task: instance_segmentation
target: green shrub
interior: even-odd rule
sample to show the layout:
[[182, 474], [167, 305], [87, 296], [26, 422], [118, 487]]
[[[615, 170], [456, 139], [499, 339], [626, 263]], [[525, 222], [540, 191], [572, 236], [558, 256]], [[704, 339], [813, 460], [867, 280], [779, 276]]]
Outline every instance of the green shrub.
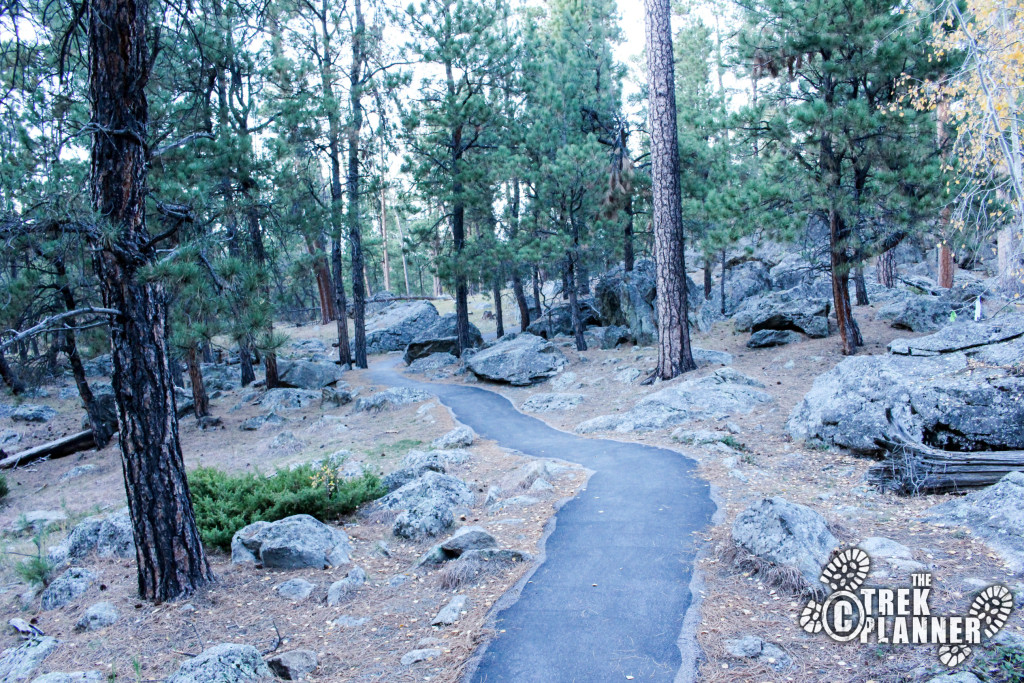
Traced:
[[324, 469], [307, 465], [291, 470], [280, 470], [270, 476], [254, 473], [232, 475], [213, 468], [199, 468], [188, 475], [197, 522], [204, 543], [227, 550], [235, 532], [247, 525], [259, 521], [272, 522], [295, 514], [308, 514], [322, 521], [332, 520], [353, 512], [361, 504], [378, 498], [386, 493], [378, 477], [368, 474], [352, 479], [343, 479]]
[[5, 475], [0, 474], [0, 502], [9, 494], [9, 488], [7, 480]]
[[43, 551], [46, 535], [41, 530], [33, 539], [36, 549], [36, 554], [19, 563], [15, 567], [16, 573], [25, 581], [31, 585], [38, 586], [47, 586], [51, 580], [54, 566]]

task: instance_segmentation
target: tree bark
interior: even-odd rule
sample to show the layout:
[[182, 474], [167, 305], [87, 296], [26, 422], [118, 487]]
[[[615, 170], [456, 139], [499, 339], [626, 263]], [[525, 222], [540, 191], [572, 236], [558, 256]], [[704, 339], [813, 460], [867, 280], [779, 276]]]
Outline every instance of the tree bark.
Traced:
[[682, 224], [678, 142], [670, 0], [644, 0], [646, 12], [646, 31], [652, 166], [652, 215], [657, 281], [659, 323], [658, 328], [659, 358], [655, 376], [667, 380], [697, 368], [691, 353], [688, 324], [687, 277], [685, 268], [684, 237]]
[[89, 73], [92, 120], [91, 190], [94, 213], [113, 229], [94, 241], [94, 261], [105, 306], [121, 312], [111, 320], [112, 382], [119, 415], [120, 447], [137, 557], [139, 590], [142, 597], [160, 602], [193, 593], [213, 578], [197, 528], [179, 440], [173, 388], [168, 367], [166, 298], [162, 286], [139, 273], [151, 260], [144, 250], [149, 242], [145, 215], [148, 109], [145, 89], [149, 74], [151, 52], [147, 46], [148, 0], [92, 0], [89, 5]]
[[844, 355], [852, 355], [856, 353], [857, 348], [863, 344], [859, 328], [853, 316], [849, 292], [849, 283], [850, 265], [846, 252], [846, 245], [849, 235], [849, 231], [840, 215], [834, 209], [829, 212], [832, 280], [835, 313], [843, 347], [842, 351]]
[[532, 281], [534, 300], [534, 319], [538, 319], [542, 314], [541, 285], [541, 277], [539, 267], [535, 265], [533, 269], [533, 276]]
[[348, 330], [348, 321], [346, 295], [344, 289], [343, 278], [343, 264], [340, 234], [335, 234], [332, 245], [332, 264], [335, 274], [335, 291], [336, 307], [339, 312], [337, 320], [337, 329], [339, 356], [339, 365], [350, 369], [352, 363], [351, 351]]
[[255, 374], [253, 366], [251, 344], [247, 339], [239, 340], [239, 354], [240, 376], [240, 381], [243, 388], [248, 386], [255, 381]]
[[703, 277], [703, 282], [704, 296], [705, 300], [710, 300], [712, 296], [713, 285], [712, 278], [712, 270], [713, 264], [711, 259], [709, 256], [705, 256], [704, 260]]
[[635, 261], [633, 238], [634, 230], [634, 215], [632, 193], [626, 199], [625, 214], [626, 212], [626, 222], [624, 228], [624, 272], [633, 272]]
[[531, 321], [529, 303], [526, 296], [522, 280], [518, 268], [513, 267], [512, 280], [513, 292], [518, 306], [520, 319], [520, 325], [521, 331], [525, 332]]
[[11, 390], [12, 394], [17, 395], [23, 394], [26, 390], [26, 386], [17, 373], [9, 363], [6, 358], [4, 352], [0, 349], [0, 378]]
[[865, 306], [869, 305], [869, 301], [862, 264], [858, 263], [857, 267], [854, 270], [854, 282], [855, 286], [856, 302], [858, 306]]
[[498, 339], [505, 335], [504, 329], [502, 301], [502, 293], [500, 273], [496, 275], [493, 282], [492, 293], [494, 301], [494, 311], [496, 322], [496, 335]]
[[956, 266], [954, 261], [952, 252], [947, 243], [944, 242], [939, 245], [938, 254], [938, 286], [947, 289], [952, 288], [954, 280], [954, 275]]
[[895, 250], [890, 249], [879, 254], [876, 266], [876, 277], [879, 284], [887, 288], [893, 288], [896, 283], [896, 265]]
[[360, 368], [368, 368], [366, 342], [365, 317], [366, 287], [365, 282], [365, 264], [361, 239], [360, 192], [360, 139], [363, 122], [362, 89], [362, 70], [364, 65], [365, 27], [362, 11], [361, 0], [354, 0], [353, 8], [355, 21], [352, 38], [352, 61], [349, 75], [350, 87], [349, 97], [350, 117], [348, 128], [348, 161], [346, 183], [348, 202], [348, 221], [350, 249], [351, 253], [354, 343], [354, 364]]
[[399, 232], [401, 247], [401, 252], [405, 291], [406, 296], [411, 295], [409, 273], [405, 244], [405, 240], [404, 229], [402, 225], [402, 219], [399, 214], [396, 218], [396, 222]]
[[386, 210], [386, 188], [382, 182], [380, 203], [381, 219], [382, 249], [382, 261], [384, 290], [391, 292], [390, 263], [388, 245], [387, 211]]

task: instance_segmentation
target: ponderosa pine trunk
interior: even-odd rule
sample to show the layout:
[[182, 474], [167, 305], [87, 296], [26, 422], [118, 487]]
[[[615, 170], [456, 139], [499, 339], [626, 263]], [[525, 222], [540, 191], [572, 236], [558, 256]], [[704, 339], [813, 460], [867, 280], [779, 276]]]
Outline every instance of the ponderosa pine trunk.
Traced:
[[503, 337], [505, 333], [504, 330], [501, 281], [500, 274], [494, 277], [492, 289], [492, 294], [494, 301], [494, 312], [496, 323], [496, 334], [497, 338]]
[[252, 346], [251, 342], [247, 338], [239, 341], [239, 348], [240, 383], [243, 388], [248, 386], [255, 381], [255, 373], [253, 365]]
[[847, 254], [846, 246], [849, 240], [849, 229], [837, 211], [833, 209], [829, 211], [832, 282], [835, 313], [843, 347], [842, 351], [844, 355], [853, 355], [863, 342], [858, 326], [854, 318], [849, 293], [849, 281], [851, 266]]
[[191, 594], [213, 579], [195, 520], [180, 443], [167, 351], [167, 304], [163, 286], [139, 272], [150, 263], [145, 208], [147, 171], [148, 105], [145, 91], [152, 54], [147, 39], [149, 0], [93, 0], [89, 4], [88, 34], [90, 95], [92, 110], [91, 194], [94, 212], [106, 225], [94, 243], [94, 262], [105, 307], [120, 311], [111, 320], [112, 385], [118, 410], [120, 442], [127, 497], [136, 548], [139, 591], [142, 597], [160, 602]]
[[[952, 251], [946, 242], [942, 242], [939, 246], [938, 251], [938, 287], [949, 289], [953, 287], [956, 264], [955, 264]], [[948, 216], [944, 220], [948, 225]], [[942, 211], [945, 215], [946, 210]]]
[[525, 332], [531, 321], [529, 303], [526, 296], [523, 284], [522, 279], [517, 268], [513, 267], [512, 282], [513, 293], [519, 310], [520, 324], [521, 331]]
[[691, 353], [688, 323], [687, 278], [685, 264], [679, 169], [679, 160], [670, 0], [644, 0], [646, 12], [646, 39], [648, 74], [652, 169], [652, 213], [658, 310], [658, 335], [659, 357], [655, 376], [667, 380], [697, 368]]
[[533, 276], [532, 281], [534, 300], [534, 306], [533, 315], [534, 319], [540, 318], [542, 314], [541, 290], [541, 276], [539, 267], [535, 265], [533, 268]]
[[858, 306], [865, 306], [869, 305], [869, 301], [862, 263], [859, 263], [854, 270], [854, 279], [856, 302]]
[[877, 282], [884, 287], [889, 288], [893, 288], [896, 283], [896, 265], [895, 250], [890, 249], [879, 254], [876, 266], [876, 274]]
[[335, 275], [334, 279], [336, 307], [339, 312], [337, 320], [337, 331], [339, 355], [339, 365], [349, 369], [352, 365], [352, 358], [348, 330], [348, 320], [346, 294], [344, 289], [343, 276], [343, 264], [340, 234], [335, 234], [332, 243], [332, 265]]
[[[249, 223], [249, 235], [254, 261], [261, 272], [266, 271], [267, 257], [262, 232], [262, 228], [256, 214], [252, 212]], [[263, 361], [265, 373], [265, 388], [269, 390], [280, 386], [280, 381], [278, 376], [276, 354], [273, 348], [267, 348], [263, 355]], [[273, 318], [271, 317], [267, 320], [265, 332], [268, 342], [273, 338]], [[264, 279], [260, 287], [261, 296], [269, 300], [269, 286]]]
[[348, 162], [346, 182], [348, 201], [348, 221], [352, 276], [354, 363], [359, 368], [368, 368], [366, 342], [365, 317], [366, 288], [365, 281], [365, 263], [362, 245], [359, 208], [360, 204], [360, 138], [363, 121], [362, 92], [362, 71], [364, 64], [365, 25], [361, 8], [361, 0], [354, 0], [354, 9], [355, 24], [352, 37], [352, 62], [350, 70], [350, 120], [348, 130]]
[[201, 370], [197, 349], [193, 343], [186, 351], [186, 366], [190, 381], [194, 407], [194, 414], [197, 419], [209, 416], [209, 400]]
[[705, 256], [704, 260], [703, 277], [704, 300], [711, 300], [713, 290], [712, 271], [713, 264], [711, 259], [709, 256]]
[[630, 194], [626, 199], [625, 214], [626, 212], [626, 222], [624, 228], [624, 272], [632, 272], [635, 266], [634, 243], [634, 215], [632, 195]]

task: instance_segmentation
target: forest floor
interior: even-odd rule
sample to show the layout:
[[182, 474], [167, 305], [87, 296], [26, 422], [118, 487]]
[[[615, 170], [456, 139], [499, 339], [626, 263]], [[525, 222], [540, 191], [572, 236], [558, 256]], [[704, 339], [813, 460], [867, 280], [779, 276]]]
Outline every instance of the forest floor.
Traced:
[[[117, 443], [103, 450], [31, 465], [7, 474], [13, 491], [0, 509], [6, 555], [0, 571], [0, 618], [29, 618], [46, 633], [65, 641], [39, 672], [98, 669], [128, 680], [161, 680], [186, 657], [218, 642], [247, 643], [267, 651], [281, 634], [280, 651], [304, 647], [319, 652], [321, 664], [312, 681], [455, 681], [475, 648], [489, 636], [489, 607], [527, 571], [526, 565], [495, 574], [478, 584], [445, 591], [437, 572], [410, 569], [430, 543], [414, 544], [391, 537], [390, 526], [354, 516], [342, 522], [354, 545], [353, 559], [371, 578], [354, 600], [340, 608], [327, 607], [323, 597], [329, 584], [349, 569], [274, 571], [232, 566], [226, 553], [211, 553], [217, 584], [186, 602], [157, 606], [137, 600], [133, 560], [88, 560], [101, 579], [83, 598], [61, 609], [39, 613], [37, 598], [26, 612], [20, 600], [27, 587], [12, 569], [22, 554], [35, 552], [30, 538], [17, 531], [22, 514], [34, 510], [63, 510], [68, 516], [43, 543], [51, 546], [82, 517], [125, 505]], [[853, 545], [867, 537], [884, 536], [908, 546], [933, 573], [932, 613], [964, 613], [972, 593], [982, 584], [1019, 582], [987, 547], [963, 532], [923, 522], [926, 510], [947, 496], [898, 497], [869, 490], [860, 480], [872, 461], [837, 451], [811, 449], [791, 441], [784, 429], [789, 414], [818, 376], [842, 360], [836, 336], [772, 349], [749, 350], [727, 321], [693, 337], [695, 346], [733, 353], [733, 367], [763, 382], [776, 401], [728, 419], [740, 428], [735, 451], [679, 444], [669, 438], [670, 430], [594, 435], [674, 449], [698, 461], [700, 475], [712, 484], [720, 512], [702, 542], [698, 641], [706, 657], [699, 674], [703, 681], [909, 681], [940, 670], [934, 648], [836, 644], [824, 636], [805, 634], [796, 623], [803, 600], [736, 570], [726, 559], [732, 521], [740, 511], [762, 498], [778, 496], [813, 507], [835, 526], [843, 542]], [[212, 403], [224, 429], [202, 431], [188, 416], [180, 421], [187, 466], [215, 466], [232, 472], [254, 468], [266, 472], [348, 448], [353, 460], [381, 473], [395, 469], [409, 449], [423, 448], [454, 425], [447, 409], [433, 401], [380, 414], [353, 413], [350, 406], [324, 411], [315, 406], [288, 414], [286, 425], [254, 432], [239, 431], [240, 422], [260, 411], [245, 398], [250, 390], [223, 391]], [[558, 391], [585, 394], [586, 400], [575, 410], [534, 415], [565, 431], [594, 416], [630, 409], [640, 398], [666, 385], [641, 386], [639, 378], [649, 375], [656, 363], [656, 349], [626, 347], [577, 353], [567, 340], [558, 340], [570, 361], [557, 390], [549, 382], [526, 389], [487, 384], [519, 406], [532, 394]], [[585, 488], [586, 472], [573, 469], [537, 507], [492, 514], [478, 506], [464, 523], [481, 523], [503, 545], [537, 555], [545, 526], [562, 500]], [[449, 472], [467, 481], [481, 502], [488, 486], [509, 477], [526, 459], [478, 439], [470, 462]], [[21, 431], [19, 450], [77, 430], [82, 415], [76, 398], [60, 400], [55, 386], [48, 397], [29, 401], [54, 406], [60, 415], [45, 425], [27, 428], [0, 417], [0, 428]], [[724, 641], [751, 634], [780, 645], [794, 663], [785, 670], [731, 658]], [[100, 599], [114, 604], [122, 618], [101, 633], [75, 633], [74, 625], [86, 607]], [[856, 309], [867, 347], [861, 353], [884, 353], [891, 338], [909, 335], [873, 321], [873, 309]], [[455, 626], [435, 628], [429, 622], [455, 591], [470, 595], [470, 610]], [[310, 599], [292, 604], [268, 589], [298, 575], [318, 585]], [[398, 660], [420, 643], [443, 650], [441, 658], [405, 668]], [[296, 341], [315, 337], [330, 344], [334, 326], [282, 327]], [[474, 298], [470, 318], [486, 333], [493, 331], [493, 321], [483, 319], [487, 301]], [[286, 453], [269, 445], [280, 431], [291, 431], [301, 445]], [[364, 372], [353, 371], [345, 379], [363, 395], [374, 390]], [[73, 467], [92, 463], [98, 468], [69, 481], [60, 478]], [[882, 585], [908, 585], [908, 577], [877, 578]], [[1024, 621], [1015, 613], [1007, 629], [1021, 635]], [[714, 429], [725, 425], [693, 423], [687, 429]], [[5, 633], [0, 648], [16, 644], [17, 638]], [[695, 376], [715, 371], [705, 366]]]

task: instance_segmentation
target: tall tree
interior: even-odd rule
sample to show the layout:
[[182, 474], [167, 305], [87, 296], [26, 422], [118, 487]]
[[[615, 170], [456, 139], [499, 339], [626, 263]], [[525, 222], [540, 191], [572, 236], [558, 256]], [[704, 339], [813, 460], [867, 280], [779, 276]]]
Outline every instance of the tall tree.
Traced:
[[167, 353], [167, 313], [163, 286], [146, 280], [142, 271], [152, 258], [152, 238], [146, 228], [147, 127], [148, 111], [146, 92], [152, 54], [147, 36], [149, 13], [148, 0], [93, 0], [89, 5], [88, 33], [90, 98], [92, 105], [92, 196], [95, 212], [102, 222], [94, 242], [94, 259], [105, 306], [119, 311], [111, 323], [111, 347], [114, 370], [112, 383], [118, 408], [121, 453], [137, 554], [139, 591], [143, 597], [161, 602], [194, 592], [213, 578], [195, 521], [180, 444]]
[[654, 231], [659, 323], [658, 330], [659, 357], [655, 377], [668, 380], [696, 368], [691, 351], [688, 322], [687, 280], [681, 207], [680, 169], [670, 4], [669, 0], [644, 0], [646, 13], [646, 38], [652, 166], [652, 226]]

